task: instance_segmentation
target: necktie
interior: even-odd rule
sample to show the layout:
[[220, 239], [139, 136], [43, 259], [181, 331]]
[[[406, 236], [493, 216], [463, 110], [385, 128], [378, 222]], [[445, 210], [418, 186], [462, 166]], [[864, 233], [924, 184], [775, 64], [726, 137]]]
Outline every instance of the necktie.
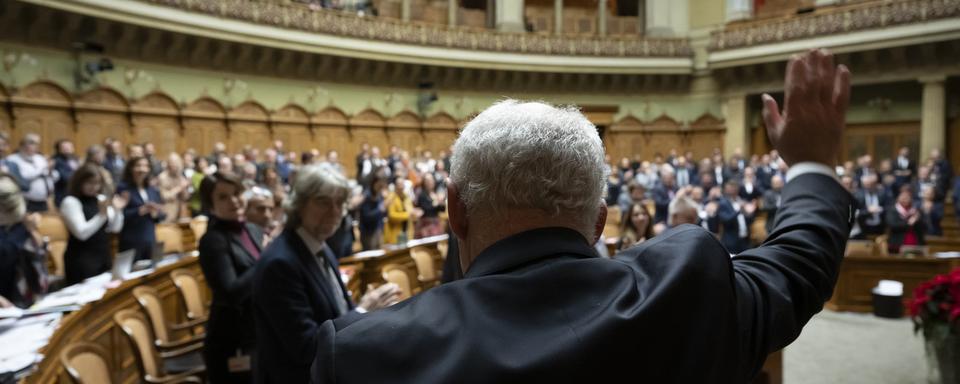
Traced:
[[325, 254], [326, 247], [316, 255], [316, 257], [320, 268], [327, 282], [334, 300], [334, 305], [338, 311], [338, 316], [346, 313], [349, 309], [342, 289], [335, 274], [339, 272], [334, 270], [331, 264], [327, 262]]

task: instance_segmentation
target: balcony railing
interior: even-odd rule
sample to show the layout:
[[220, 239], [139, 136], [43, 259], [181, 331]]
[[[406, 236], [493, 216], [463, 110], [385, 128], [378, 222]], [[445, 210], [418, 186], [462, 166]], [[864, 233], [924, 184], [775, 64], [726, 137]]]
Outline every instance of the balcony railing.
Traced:
[[145, 2], [177, 8], [182, 10], [253, 23], [317, 33], [406, 44], [430, 46], [443, 48], [491, 51], [508, 53], [616, 57], [691, 57], [692, 52], [687, 39], [646, 38], [639, 36], [617, 37], [569, 36], [556, 36], [532, 33], [508, 33], [460, 26], [456, 27], [394, 20], [324, 9], [312, 9], [303, 6], [284, 4], [241, 2], [230, 0], [140, 0]]
[[795, 40], [833, 34], [847, 33], [936, 20], [960, 16], [960, 0], [881, 0], [850, 5], [827, 8], [808, 14], [797, 15], [779, 19], [767, 19], [728, 25], [725, 29], [713, 33], [709, 47], [713, 51]]

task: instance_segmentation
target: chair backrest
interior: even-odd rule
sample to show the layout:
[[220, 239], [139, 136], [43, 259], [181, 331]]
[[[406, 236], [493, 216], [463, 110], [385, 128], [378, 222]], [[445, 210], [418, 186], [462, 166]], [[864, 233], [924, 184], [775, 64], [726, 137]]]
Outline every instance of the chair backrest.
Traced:
[[165, 224], [160, 224], [155, 227], [156, 241], [158, 242], [163, 242], [163, 254], [176, 253], [182, 253], [184, 249], [183, 244], [183, 236], [182, 231], [178, 225], [173, 223], [163, 223]]
[[170, 276], [181, 295], [186, 311], [186, 316], [191, 320], [207, 316], [207, 311], [200, 285], [195, 275], [188, 270], [182, 268], [171, 271]]
[[61, 276], [65, 273], [63, 258], [69, 235], [60, 214], [42, 214], [38, 230], [41, 235], [47, 237], [49, 241], [49, 246], [48, 250], [51, 256], [51, 274]]
[[437, 243], [437, 248], [440, 253], [441, 257], [444, 259], [446, 259], [448, 253], [449, 245], [448, 240], [444, 240]]
[[194, 232], [195, 238], [199, 240], [205, 233], [207, 229], [208, 221], [208, 217], [201, 215], [194, 218], [190, 221], [190, 229]]
[[170, 333], [168, 329], [161, 300], [155, 288], [147, 286], [139, 286], [133, 289], [133, 294], [140, 305], [149, 318], [156, 340], [163, 342], [170, 342]]
[[138, 358], [137, 360], [142, 376], [161, 377], [165, 376], [162, 370], [162, 363], [154, 343], [153, 335], [147, 322], [137, 310], [133, 309], [125, 309], [117, 312], [114, 316], [114, 320], [123, 332], [129, 339], [132, 351], [137, 354]]
[[436, 279], [438, 274], [436, 268], [436, 264], [432, 255], [431, 252], [423, 247], [415, 247], [410, 249], [410, 254], [415, 262], [419, 275], [419, 279], [421, 282]]
[[114, 382], [113, 377], [113, 371], [110, 365], [107, 351], [99, 345], [88, 342], [72, 342], [61, 353], [60, 358], [61, 362], [72, 379], [77, 383], [83, 384], [88, 383], [96, 383], [111, 384]]
[[412, 296], [412, 288], [409, 275], [404, 267], [396, 264], [388, 264], [381, 269], [382, 277], [386, 282], [397, 284], [401, 292], [400, 296], [400, 300], [404, 300]]

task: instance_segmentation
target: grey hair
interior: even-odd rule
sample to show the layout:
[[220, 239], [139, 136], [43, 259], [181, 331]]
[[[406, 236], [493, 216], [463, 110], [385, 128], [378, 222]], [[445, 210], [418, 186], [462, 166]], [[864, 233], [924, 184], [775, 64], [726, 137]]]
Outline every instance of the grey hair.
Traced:
[[699, 205], [691, 198], [685, 196], [675, 197], [669, 204], [668, 209], [668, 226], [672, 227], [676, 225], [673, 221], [675, 216], [687, 214], [693, 217], [697, 217], [699, 209]]
[[24, 218], [26, 211], [25, 201], [22, 196], [20, 188], [13, 176], [6, 174], [0, 174], [0, 225], [8, 225], [19, 222]]
[[265, 188], [258, 186], [253, 186], [253, 187], [246, 189], [240, 197], [245, 201], [249, 201], [254, 199], [273, 200], [273, 193], [269, 190]]
[[302, 221], [301, 213], [309, 200], [324, 197], [335, 199], [349, 197], [350, 189], [347, 179], [328, 164], [324, 163], [317, 163], [299, 167], [295, 181], [291, 188], [290, 197], [284, 202], [284, 209], [287, 216], [286, 228], [290, 229], [299, 227]]
[[541, 102], [522, 102], [508, 99], [496, 103], [482, 112], [464, 127], [454, 145], [451, 163], [451, 176], [467, 209], [468, 215], [482, 215], [489, 219], [502, 218], [505, 210], [512, 208], [534, 208], [554, 217], [562, 215], [576, 218], [575, 227], [585, 234], [593, 233], [601, 199], [605, 191], [606, 168], [604, 162], [604, 148], [594, 125], [574, 107], [557, 107]]

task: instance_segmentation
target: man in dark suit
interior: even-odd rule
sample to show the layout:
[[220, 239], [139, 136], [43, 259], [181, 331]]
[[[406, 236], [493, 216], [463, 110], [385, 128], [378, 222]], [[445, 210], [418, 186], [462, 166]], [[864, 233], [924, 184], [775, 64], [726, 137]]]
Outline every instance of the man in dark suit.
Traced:
[[288, 217], [284, 231], [266, 248], [257, 267], [253, 280], [254, 308], [257, 342], [254, 364], [254, 375], [256, 383], [303, 383], [309, 381], [309, 369], [317, 351], [317, 329], [323, 322], [353, 312], [365, 312], [383, 307], [396, 301], [398, 287], [393, 284], [386, 284], [363, 295], [359, 306], [355, 306], [340, 276], [337, 259], [330, 247], [324, 243], [337, 229], [343, 216], [349, 189], [346, 179], [327, 164], [320, 163], [303, 167], [299, 170], [290, 196], [291, 202], [287, 210]]
[[747, 202], [753, 202], [763, 196], [763, 190], [757, 181], [755, 171], [753, 167], [748, 167], [743, 170], [743, 175], [738, 192], [739, 198]]
[[855, 195], [858, 210], [857, 215], [857, 220], [863, 235], [883, 235], [886, 231], [885, 215], [884, 211], [889, 208], [892, 204], [891, 198], [884, 188], [879, 187], [876, 174], [869, 174], [861, 179], [862, 188], [858, 189]]
[[665, 166], [661, 172], [660, 180], [658, 184], [650, 191], [655, 204], [655, 212], [654, 223], [666, 223], [668, 217], [669, 205], [676, 195], [677, 189], [675, 182], [675, 176], [674, 171], [670, 166]]
[[755, 216], [756, 206], [755, 202], [742, 200], [738, 195], [740, 188], [736, 181], [731, 180], [724, 183], [723, 192], [723, 197], [718, 200], [718, 207], [717, 216], [722, 227], [721, 242], [731, 254], [736, 254], [742, 252], [750, 247], [750, 228]]
[[898, 155], [893, 164], [893, 173], [896, 178], [895, 186], [895, 190], [899, 191], [900, 186], [908, 184], [916, 173], [916, 164], [911, 160], [909, 147], [904, 146], [899, 149]]
[[768, 234], [772, 231], [777, 213], [782, 203], [782, 190], [784, 183], [783, 179], [779, 176], [773, 176], [771, 179], [771, 188], [764, 192], [762, 209], [766, 214], [766, 219], [765, 228]]
[[[842, 66], [835, 71], [830, 55], [818, 50], [790, 60], [783, 116], [773, 98], [764, 94], [765, 118], [772, 143], [792, 166], [777, 227], [764, 245], [732, 258], [703, 228], [687, 225], [672, 229], [608, 260], [599, 257], [591, 245], [600, 237], [605, 219], [602, 144], [594, 126], [576, 110], [506, 100], [487, 109], [464, 127], [456, 143], [448, 194], [450, 225], [460, 243], [460, 260], [465, 279], [438, 286], [397, 305], [365, 316], [350, 316], [321, 324], [312, 375], [313, 383], [434, 382], [482, 383], [499, 382], [595, 382], [615, 377], [653, 383], [746, 383], [759, 371], [767, 355], [788, 345], [832, 294], [849, 231], [852, 197], [840, 186], [829, 166], [839, 154], [849, 90], [849, 72]], [[504, 168], [509, 163], [512, 172], [490, 172]]]

